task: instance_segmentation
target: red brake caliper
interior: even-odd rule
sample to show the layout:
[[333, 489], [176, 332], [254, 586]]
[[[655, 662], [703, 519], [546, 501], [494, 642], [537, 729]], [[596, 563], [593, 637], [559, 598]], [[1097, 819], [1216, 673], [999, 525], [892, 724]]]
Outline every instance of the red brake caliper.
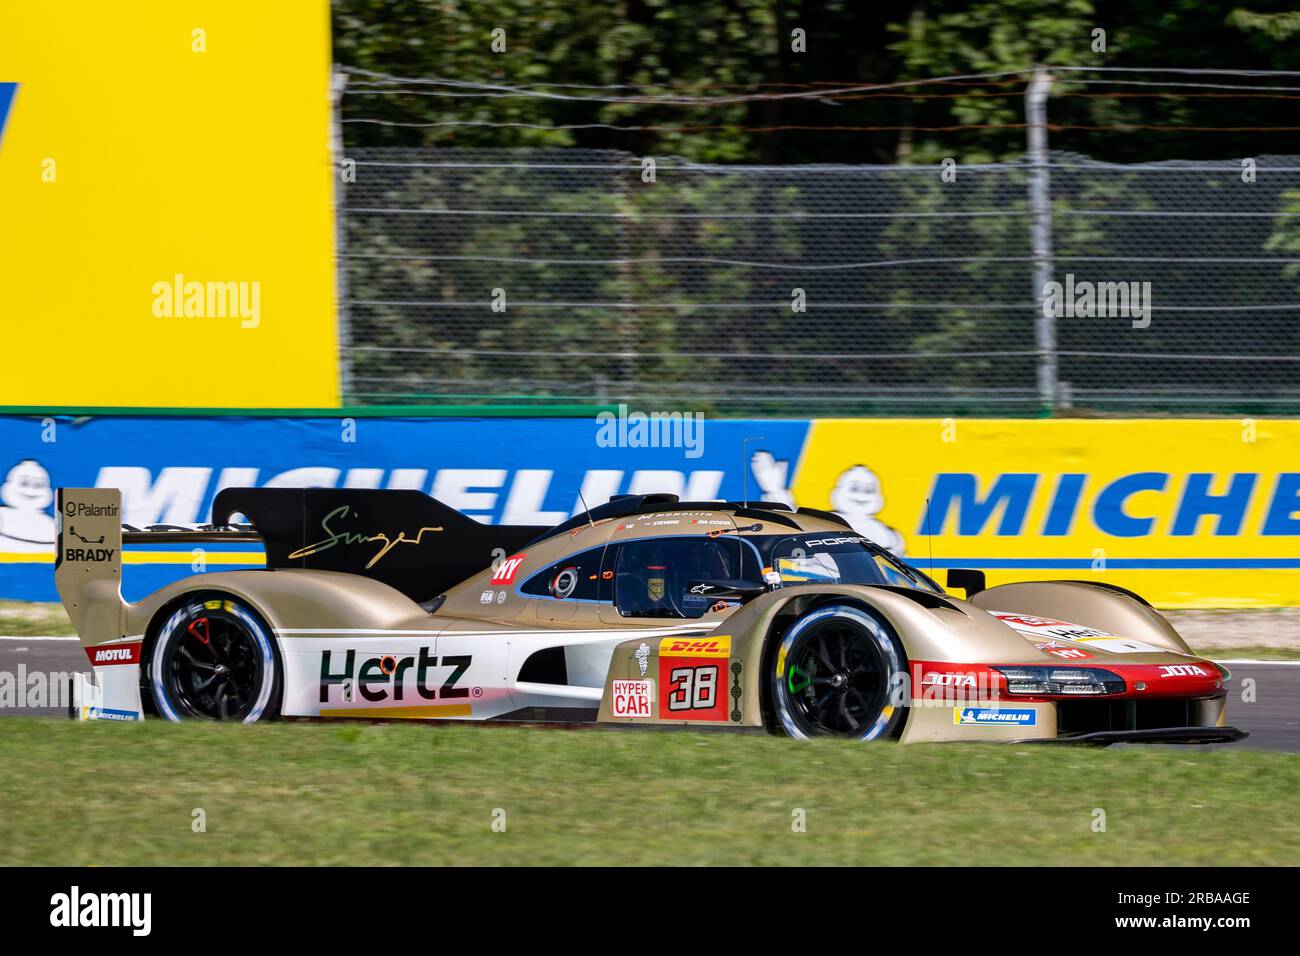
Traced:
[[209, 644], [210, 639], [209, 634], [209, 619], [205, 617], [192, 621], [188, 628], [189, 633], [205, 645]]

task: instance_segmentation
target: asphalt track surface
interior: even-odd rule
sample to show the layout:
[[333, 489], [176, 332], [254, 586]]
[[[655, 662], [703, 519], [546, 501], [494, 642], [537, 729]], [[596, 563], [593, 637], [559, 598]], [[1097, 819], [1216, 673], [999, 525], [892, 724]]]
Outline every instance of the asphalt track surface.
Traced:
[[[1251, 734], [1245, 741], [1224, 746], [1249, 747], [1289, 752], [1300, 752], [1300, 662], [1225, 662], [1232, 673], [1228, 703], [1229, 723]], [[79, 640], [72, 638], [0, 637], [0, 671], [19, 676], [21, 666], [29, 674], [39, 671], [54, 673], [90, 672], [88, 662]], [[0, 707], [0, 716], [45, 716], [66, 718], [66, 711], [58, 708]], [[1254, 702], [1243, 702], [1244, 683], [1248, 680], [1254, 681]]]

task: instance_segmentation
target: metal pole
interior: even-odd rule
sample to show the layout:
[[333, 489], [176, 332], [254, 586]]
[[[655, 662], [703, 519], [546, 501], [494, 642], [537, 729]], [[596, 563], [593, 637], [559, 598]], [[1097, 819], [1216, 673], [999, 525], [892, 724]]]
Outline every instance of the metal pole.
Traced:
[[346, 270], [346, 186], [342, 172], [342, 164], [345, 158], [341, 119], [341, 104], [348, 78], [345, 70], [334, 68], [331, 86], [331, 173], [334, 189], [335, 250], [336, 260], [336, 308], [341, 404], [350, 404], [353, 394], [350, 313], [347, 301], [348, 288]]
[[1050, 413], [1055, 410], [1058, 397], [1058, 377], [1055, 315], [1044, 314], [1042, 306], [1046, 296], [1046, 288], [1053, 275], [1051, 204], [1049, 179], [1046, 106], [1053, 78], [1045, 67], [1038, 66], [1026, 90], [1026, 118], [1030, 172], [1028, 197], [1031, 214], [1031, 252], [1033, 259], [1033, 300], [1036, 304], [1035, 334], [1038, 357], [1037, 377], [1039, 396], [1044, 411]]

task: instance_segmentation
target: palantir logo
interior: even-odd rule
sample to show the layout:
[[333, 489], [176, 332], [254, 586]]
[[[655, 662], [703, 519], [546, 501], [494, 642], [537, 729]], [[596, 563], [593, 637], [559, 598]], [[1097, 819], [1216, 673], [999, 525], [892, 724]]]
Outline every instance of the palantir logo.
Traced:
[[82, 893], [77, 885], [73, 885], [68, 893], [56, 893], [51, 898], [50, 925], [56, 927], [76, 928], [81, 927], [130, 927], [134, 936], [148, 936], [151, 931], [151, 893]]

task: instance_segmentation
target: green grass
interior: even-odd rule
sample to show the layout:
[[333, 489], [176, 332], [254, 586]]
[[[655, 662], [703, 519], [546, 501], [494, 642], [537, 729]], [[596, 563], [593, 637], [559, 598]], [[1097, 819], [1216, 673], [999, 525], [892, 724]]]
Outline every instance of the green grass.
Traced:
[[[1111, 749], [797, 742], [757, 735], [403, 724], [111, 725], [14, 718], [0, 726], [0, 865], [301, 864], [1024, 864], [1251, 865], [1300, 863], [1300, 821], [1292, 810], [1300, 784], [1300, 757], [1254, 751], [1150, 748]], [[792, 810], [806, 811], [807, 833], [792, 833]], [[491, 831], [494, 808], [506, 811], [506, 833]], [[206, 833], [191, 832], [194, 809], [206, 812]], [[1096, 808], [1106, 811], [1107, 832], [1092, 832]]]
[[0, 600], [0, 635], [13, 636], [75, 636], [75, 631], [61, 604], [52, 603]]

